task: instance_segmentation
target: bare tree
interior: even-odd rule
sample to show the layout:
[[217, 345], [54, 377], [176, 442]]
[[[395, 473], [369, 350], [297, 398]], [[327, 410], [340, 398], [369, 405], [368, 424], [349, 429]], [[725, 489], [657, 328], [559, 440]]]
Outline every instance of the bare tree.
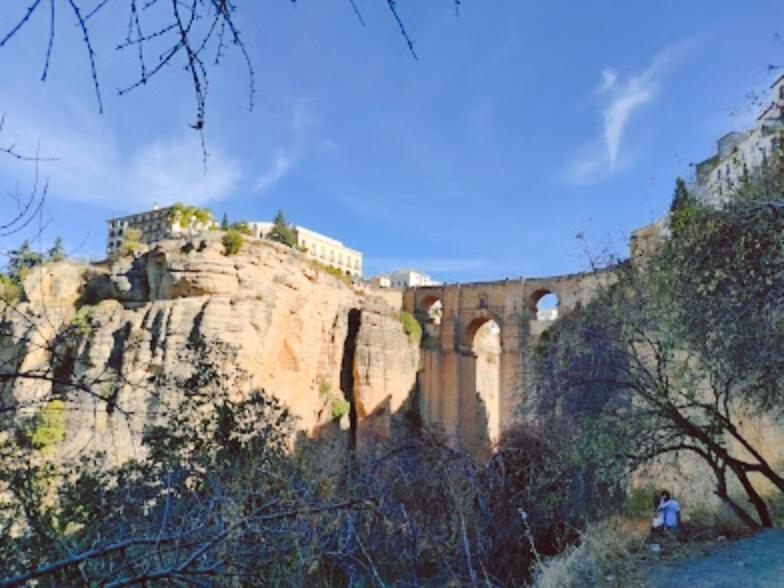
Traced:
[[[127, 33], [116, 45], [117, 51], [133, 51], [137, 59], [138, 70], [134, 80], [117, 90], [122, 95], [147, 84], [160, 75], [170, 65], [181, 64], [190, 80], [195, 103], [194, 129], [201, 131], [205, 127], [210, 68], [219, 66], [229, 50], [238, 53], [245, 64], [248, 84], [248, 106], [252, 110], [256, 88], [254, 68], [242, 34], [239, 6], [249, 4], [239, 0], [91, 0], [32, 0], [15, 23], [0, 39], [0, 49], [9, 45], [10, 41], [22, 31], [34, 15], [45, 12], [49, 22], [48, 35], [41, 79], [46, 80], [50, 68], [56, 34], [56, 7], [64, 5], [76, 24], [81, 36], [99, 111], [103, 111], [103, 91], [100, 79], [93, 29], [95, 17], [112, 5], [124, 4], [127, 8]], [[414, 43], [400, 14], [397, 0], [378, 0], [385, 2], [412, 56], [417, 59]], [[347, 0], [363, 27], [365, 22], [356, 0]], [[455, 12], [459, 11], [461, 0], [454, 0]]]

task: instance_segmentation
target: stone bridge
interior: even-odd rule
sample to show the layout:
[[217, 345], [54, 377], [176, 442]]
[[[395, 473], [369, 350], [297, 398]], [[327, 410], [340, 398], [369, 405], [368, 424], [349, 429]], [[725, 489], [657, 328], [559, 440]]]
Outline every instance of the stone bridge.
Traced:
[[423, 366], [418, 379], [419, 410], [426, 421], [441, 426], [452, 443], [475, 453], [485, 452], [511, 424], [521, 419], [521, 407], [528, 395], [527, 376], [530, 356], [537, 339], [553, 322], [553, 315], [547, 316], [537, 308], [542, 298], [549, 294], [557, 296], [557, 312], [562, 315], [594, 298], [601, 285], [609, 283], [613, 275], [611, 269], [598, 272], [548, 277], [411, 288], [404, 292], [403, 306], [423, 323], [422, 358]]

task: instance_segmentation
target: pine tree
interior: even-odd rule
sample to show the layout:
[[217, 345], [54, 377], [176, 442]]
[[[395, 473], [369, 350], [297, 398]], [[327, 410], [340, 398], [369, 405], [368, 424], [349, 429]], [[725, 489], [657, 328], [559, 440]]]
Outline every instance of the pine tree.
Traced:
[[295, 247], [297, 244], [297, 238], [296, 231], [293, 226], [289, 225], [282, 210], [280, 210], [277, 214], [274, 220], [274, 224], [267, 236], [268, 239], [282, 243], [290, 247]]
[[697, 206], [697, 201], [688, 191], [685, 181], [681, 178], [677, 178], [676, 184], [670, 209], [670, 226], [673, 237], [679, 235], [688, 224], [694, 216]]
[[23, 280], [30, 268], [34, 267], [42, 262], [42, 256], [31, 248], [28, 240], [25, 240], [18, 249], [10, 251], [8, 255], [9, 259], [8, 265], [9, 269], [8, 275], [15, 283], [19, 283]]
[[220, 226], [221, 230], [225, 231], [229, 230], [230, 226], [228, 216], [226, 212], [224, 212]]
[[676, 185], [670, 209], [670, 212], [673, 213], [683, 209], [694, 202], [687, 189], [685, 181], [680, 177], [676, 179]]
[[66, 258], [66, 253], [64, 247], [63, 239], [61, 237], [57, 237], [53, 245], [49, 250], [47, 254], [47, 261], [61, 261]]

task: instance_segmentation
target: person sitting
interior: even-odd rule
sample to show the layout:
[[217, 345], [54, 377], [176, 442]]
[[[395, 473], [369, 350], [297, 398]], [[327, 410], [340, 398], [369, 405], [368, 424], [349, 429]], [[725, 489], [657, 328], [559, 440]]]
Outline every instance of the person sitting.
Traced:
[[659, 522], [659, 527], [678, 533], [681, 531], [681, 516], [680, 518], [681, 509], [680, 505], [676, 499], [672, 498], [671, 494], [666, 490], [661, 492], [658, 508], [658, 513], [657, 520], [654, 521], [654, 526], [656, 529], [656, 522]]

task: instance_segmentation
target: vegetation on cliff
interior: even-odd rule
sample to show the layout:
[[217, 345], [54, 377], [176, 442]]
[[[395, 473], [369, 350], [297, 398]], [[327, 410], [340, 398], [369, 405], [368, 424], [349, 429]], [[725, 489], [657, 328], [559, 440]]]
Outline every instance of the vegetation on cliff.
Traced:
[[[654, 457], [686, 451], [699, 457], [715, 476], [714, 493], [750, 528], [773, 525], [768, 501], [752, 480], [764, 478], [772, 487], [784, 493], [784, 474], [779, 463], [771, 462], [742, 421], [767, 416], [780, 419], [784, 396], [784, 213], [784, 167], [777, 157], [760, 176], [748, 180], [721, 209], [701, 206], [678, 186], [670, 222], [672, 237], [662, 240], [654, 254], [640, 264], [627, 264], [618, 272], [617, 281], [587, 306], [563, 318], [542, 340], [537, 353], [541, 396], [548, 399], [550, 414], [569, 419], [592, 436], [599, 432], [607, 438], [606, 459], [627, 463], [631, 468]], [[733, 493], [729, 485], [736, 479], [743, 499]]]

